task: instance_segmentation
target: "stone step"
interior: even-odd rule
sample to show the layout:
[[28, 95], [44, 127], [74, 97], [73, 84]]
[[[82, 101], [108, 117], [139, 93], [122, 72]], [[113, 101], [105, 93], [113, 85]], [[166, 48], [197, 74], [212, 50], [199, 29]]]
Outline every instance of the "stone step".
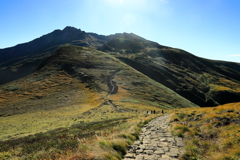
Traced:
[[185, 152], [185, 150], [181, 148], [185, 145], [183, 143], [182, 138], [178, 137], [174, 137], [172, 136], [170, 131], [169, 130], [168, 122], [169, 118], [170, 115], [166, 115], [158, 117], [147, 124], [142, 128], [142, 132], [139, 135], [139, 141], [135, 141], [133, 145], [130, 148], [128, 152], [124, 157], [124, 160], [176, 160], [178, 159], [180, 154]]

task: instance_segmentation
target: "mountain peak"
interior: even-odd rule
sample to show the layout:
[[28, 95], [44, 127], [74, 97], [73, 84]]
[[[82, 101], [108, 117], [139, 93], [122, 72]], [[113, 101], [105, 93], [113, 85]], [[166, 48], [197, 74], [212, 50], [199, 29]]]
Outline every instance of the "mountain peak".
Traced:
[[71, 26], [67, 26], [62, 30], [65, 31], [81, 31], [81, 30]]

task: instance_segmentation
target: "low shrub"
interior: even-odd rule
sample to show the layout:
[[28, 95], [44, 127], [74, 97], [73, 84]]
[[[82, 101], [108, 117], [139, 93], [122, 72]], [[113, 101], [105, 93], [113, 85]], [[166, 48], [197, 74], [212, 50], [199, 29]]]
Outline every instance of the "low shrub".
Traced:
[[123, 154], [124, 156], [127, 152], [127, 150], [126, 146], [127, 148], [127, 143], [123, 142], [113, 142], [112, 146], [114, 150], [118, 152], [118, 154], [119, 152], [121, 156], [123, 159]]
[[184, 137], [184, 133], [189, 132], [190, 132], [190, 129], [186, 126], [179, 124], [175, 124], [173, 127], [172, 133], [174, 136], [183, 137]]
[[180, 113], [176, 116], [181, 120], [182, 120], [188, 115], [185, 113]]

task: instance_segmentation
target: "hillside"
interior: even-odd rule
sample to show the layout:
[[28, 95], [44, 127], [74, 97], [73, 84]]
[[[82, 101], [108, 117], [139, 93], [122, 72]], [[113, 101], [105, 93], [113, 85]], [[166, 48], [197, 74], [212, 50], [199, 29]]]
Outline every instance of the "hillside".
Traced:
[[101, 47], [100, 46], [99, 50], [107, 52], [149, 77], [171, 89], [192, 102], [202, 107], [213, 106], [234, 102], [238, 102], [240, 98], [240, 64], [236, 63], [217, 61], [204, 59], [193, 55], [187, 52], [182, 50], [164, 46], [158, 44], [144, 39], [133, 36], [130, 38], [123, 35], [122, 37], [113, 39]]
[[[56, 30], [30, 42], [13, 47], [0, 50], [0, 122], [0, 159], [73, 159], [121, 159], [126, 154], [127, 146], [137, 139], [142, 126], [154, 118], [161, 115], [163, 110], [172, 114], [173, 134], [184, 137], [192, 143], [186, 145], [191, 149], [181, 157], [196, 159], [204, 156], [213, 157], [217, 150], [204, 146], [199, 142], [207, 144], [211, 143], [206, 141], [206, 133], [211, 135], [210, 131], [217, 132], [214, 136], [214, 144], [219, 141], [218, 136], [225, 139], [217, 149], [222, 151], [230, 142], [226, 140], [225, 130], [231, 130], [230, 136], [233, 141], [228, 151], [238, 157], [238, 153], [232, 147], [237, 146], [237, 132], [231, 129], [239, 125], [239, 104], [234, 102], [239, 102], [240, 96], [240, 64], [236, 63], [210, 60], [198, 57], [186, 51], [161, 45], [155, 42], [149, 41], [132, 33], [120, 33], [107, 36], [92, 33], [88, 33], [72, 27], [67, 27], [62, 30]], [[196, 146], [202, 146], [202, 150], [190, 150]], [[194, 136], [198, 136], [199, 141], [195, 145]], [[230, 157], [225, 153], [215, 157]], [[208, 107], [224, 105], [213, 109]], [[224, 129], [221, 134], [219, 128]], [[198, 115], [203, 115], [199, 119]], [[198, 131], [199, 126], [203, 126]], [[184, 130], [187, 125], [188, 129]]]
[[182, 109], [172, 110], [171, 125], [172, 133], [176, 136], [183, 137], [186, 151], [181, 157], [182, 160], [197, 159], [207, 160], [211, 159], [216, 160], [222, 160], [226, 159], [233, 160], [240, 160], [240, 144], [239, 146], [240, 138], [240, 103], [230, 103], [228, 104], [222, 105], [215, 108], [209, 108], [211, 107], [203, 108], [196, 108]]
[[196, 56], [183, 50], [160, 45], [155, 42], [149, 41], [132, 33], [125, 33], [106, 36], [93, 33], [87, 33], [73, 27], [67, 27], [62, 30], [56, 30], [51, 33], [45, 35], [30, 42], [13, 47], [0, 50], [1, 63], [0, 64], [0, 76], [1, 74], [0, 85], [28, 75], [34, 72], [39, 66], [42, 61], [53, 54], [55, 50], [56, 50], [63, 45], [67, 44], [94, 48], [108, 53], [152, 79], [160, 83], [199, 106], [203, 107], [212, 106], [234, 102], [238, 102], [240, 97], [239, 87], [240, 75], [240, 65], [237, 63], [209, 60], [202, 58]]
[[[18, 119], [15, 117], [30, 113], [32, 114], [44, 112], [53, 112], [73, 108], [69, 111], [74, 113], [74, 110], [79, 110], [77, 114], [72, 116], [73, 119], [77, 118], [77, 122], [82, 120], [80, 115], [84, 112], [97, 107], [105, 103], [108, 98], [117, 108], [127, 112], [145, 112], [148, 107], [153, 110], [161, 109], [181, 108], [198, 106], [185, 99], [169, 89], [123, 63], [119, 60], [105, 53], [91, 49], [74, 46], [63, 46], [56, 51], [54, 55], [42, 62], [38, 70], [28, 76], [5, 85], [1, 86], [0, 91], [0, 114], [2, 119], [10, 121], [0, 127], [5, 127], [9, 128], [8, 124], [11, 123], [10, 119]], [[7, 129], [1, 133], [12, 135], [17, 135], [18, 127], [21, 127], [22, 123], [27, 123], [27, 119], [19, 123], [14, 124], [16, 132]], [[115, 84], [115, 90], [109, 94], [112, 89], [109, 83], [109, 78], [113, 79], [111, 83]], [[35, 119], [31, 124], [27, 124], [32, 127], [37, 123]], [[40, 123], [49, 123], [46, 119]]]
[[62, 30], [56, 30], [30, 42], [13, 47], [0, 50], [1, 63], [0, 64], [0, 73], [2, 77], [0, 80], [0, 85], [28, 75], [35, 71], [43, 60], [53, 54], [55, 50], [65, 44], [69, 44], [93, 48], [97, 48], [102, 51], [107, 52], [154, 80], [166, 86], [192, 102], [200, 106], [215, 106], [232, 102], [237, 102], [240, 97], [239, 89], [240, 73], [240, 65], [235, 63], [209, 60], [194, 56], [192, 54], [182, 50], [164, 46], [158, 44], [147, 40], [134, 34], [123, 33], [106, 36], [93, 33], [87, 33], [73, 27], [67, 27]]
[[122, 33], [124, 34], [119, 33], [111, 35], [106, 36], [102, 35], [99, 35], [95, 33], [88, 33], [80, 30], [73, 27], [66, 27], [62, 30], [55, 30], [52, 32], [35, 39], [29, 42], [21, 44], [11, 47], [3, 49], [0, 49], [0, 73], [1, 77], [0, 81], [0, 85], [23, 77], [33, 73], [44, 59], [50, 56], [59, 48], [63, 45], [73, 45], [87, 47], [96, 49], [100, 47], [104, 44], [111, 40], [111, 39], [120, 37], [123, 35], [129, 35], [126, 33]]
[[2, 77], [0, 80], [0, 85], [20, 78], [28, 75], [32, 73], [36, 69], [43, 59], [53, 54], [55, 50], [56, 50], [63, 45], [68, 44], [93, 48], [97, 48], [101, 46], [107, 42], [104, 38], [100, 39], [93, 37], [98, 35], [97, 34], [93, 36], [85, 32], [80, 30], [73, 27], [67, 27], [62, 30], [55, 30], [52, 32], [42, 36], [29, 42], [17, 45], [13, 47], [2, 49], [0, 49], [0, 74]]

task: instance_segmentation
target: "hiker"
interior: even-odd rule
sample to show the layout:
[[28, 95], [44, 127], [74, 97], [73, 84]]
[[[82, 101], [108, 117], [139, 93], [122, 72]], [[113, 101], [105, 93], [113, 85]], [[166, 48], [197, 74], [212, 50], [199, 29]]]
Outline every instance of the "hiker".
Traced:
[[164, 114], [164, 110], [162, 110], [162, 114]]

